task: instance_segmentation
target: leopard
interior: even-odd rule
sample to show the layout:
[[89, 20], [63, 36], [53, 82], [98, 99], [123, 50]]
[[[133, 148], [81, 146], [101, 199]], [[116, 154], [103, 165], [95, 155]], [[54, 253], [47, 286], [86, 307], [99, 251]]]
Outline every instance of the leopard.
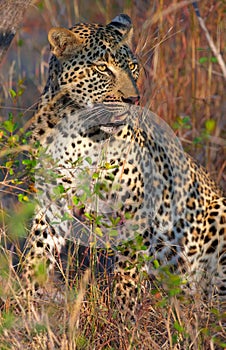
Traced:
[[207, 171], [185, 152], [179, 140], [169, 126], [149, 109], [139, 105], [140, 95], [137, 82], [141, 66], [132, 51], [133, 26], [129, 16], [121, 13], [106, 25], [80, 23], [71, 28], [51, 28], [48, 37], [52, 53], [50, 60], [48, 79], [31, 124], [31, 143], [36, 146], [34, 154], [40, 160], [36, 172], [36, 186], [38, 202], [36, 212], [26, 246], [26, 253], [22, 265], [24, 281], [35, 288], [39, 282], [36, 278], [38, 266], [44, 262], [47, 269], [47, 278], [57, 265], [57, 261], [67, 240], [74, 239], [84, 246], [97, 245], [98, 249], [111, 249], [113, 253], [113, 300], [124, 319], [134, 320], [139, 307], [143, 288], [141, 280], [142, 275], [155, 276], [157, 272], [156, 261], [161, 268], [167, 266], [175, 273], [181, 275], [190, 289], [199, 287], [210, 296], [215, 295], [224, 302], [226, 298], [226, 201], [223, 191], [211, 178]]

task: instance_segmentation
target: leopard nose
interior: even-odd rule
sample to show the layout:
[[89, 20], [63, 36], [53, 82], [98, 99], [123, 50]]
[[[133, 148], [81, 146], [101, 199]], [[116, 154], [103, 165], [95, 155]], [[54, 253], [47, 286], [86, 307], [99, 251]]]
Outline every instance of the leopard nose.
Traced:
[[138, 105], [140, 100], [140, 96], [138, 95], [136, 96], [131, 96], [126, 98], [122, 97], [122, 101], [126, 103]]

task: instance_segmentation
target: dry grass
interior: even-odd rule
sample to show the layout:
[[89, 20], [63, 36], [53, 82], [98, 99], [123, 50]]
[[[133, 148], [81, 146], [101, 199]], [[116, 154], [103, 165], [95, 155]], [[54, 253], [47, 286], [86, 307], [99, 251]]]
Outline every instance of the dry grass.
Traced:
[[[110, 283], [106, 280], [99, 283], [93, 274], [92, 270], [88, 269], [79, 280], [76, 275], [64, 274], [64, 279], [55, 280], [51, 278], [46, 286], [40, 289], [34, 298], [25, 298], [17, 291], [21, 290], [20, 279], [12, 267], [10, 253], [5, 251], [5, 260], [1, 254], [1, 288], [0, 349], [26, 350], [35, 349], [55, 349], [66, 350], [85, 349], [89, 350], [98, 349], [110, 350], [115, 349], [162, 349], [166, 350], [179, 349], [183, 350], [187, 349], [200, 350], [222, 349], [226, 347], [225, 315], [219, 313], [213, 301], [208, 304], [202, 300], [198, 293], [190, 296], [179, 291], [174, 295], [172, 286], [168, 290], [161, 287], [161, 283], [153, 282], [151, 293], [148, 287], [142, 298], [142, 304], [137, 310], [137, 321], [132, 324], [125, 320], [122, 324], [118, 315], [117, 308], [111, 300]], [[75, 263], [73, 256], [68, 256], [71, 266], [67, 266], [67, 270], [74, 269]]]
[[[185, 149], [206, 166], [217, 182], [224, 186], [225, 182], [225, 156], [224, 81], [221, 69], [210, 49], [204, 32], [200, 27], [190, 1], [174, 1], [162, 0], [149, 2], [145, 1], [96, 1], [95, 7], [91, 1], [47, 0], [35, 4], [25, 19], [24, 24], [6, 58], [0, 76], [2, 87], [0, 91], [1, 120], [7, 118], [7, 113], [12, 112], [16, 121], [21, 125], [29, 118], [45, 83], [48, 64], [48, 45], [46, 39], [46, 33], [51, 26], [60, 25], [70, 26], [81, 20], [105, 23], [119, 13], [125, 12], [132, 16], [135, 31], [135, 47], [142, 66], [142, 73], [139, 83], [143, 105], [148, 105], [156, 113], [166, 120], [183, 142]], [[22, 215], [16, 201], [15, 189], [10, 181], [9, 166], [2, 168], [1, 193], [6, 192], [6, 196], [2, 197], [2, 220], [0, 267], [0, 291], [1, 303], [0, 326], [0, 349], [59, 349], [63, 350], [86, 349], [176, 349], [208, 350], [226, 348], [225, 315], [219, 315], [215, 305], [205, 303], [198, 295], [184, 297], [182, 293], [176, 296], [171, 296], [158, 285], [154, 294], [146, 293], [136, 323], [120, 325], [117, 313], [109, 301], [109, 287], [103, 290], [92, 275], [92, 271], [88, 271], [80, 282], [75, 275], [71, 281], [67, 276], [63, 283], [51, 281], [42, 295], [34, 300], [24, 300], [17, 290], [21, 288], [20, 279], [12, 267], [12, 256], [15, 251], [20, 254], [19, 238], [12, 234], [6, 237], [6, 228], [12, 217], [8, 218], [4, 208], [14, 205], [17, 219]], [[223, 1], [199, 1], [200, 11], [215, 45], [219, 52], [223, 52], [223, 22], [224, 16]], [[14, 187], [26, 187], [28, 197], [32, 189], [27, 189], [26, 184], [18, 184]], [[16, 91], [16, 96], [10, 98], [9, 89]], [[5, 146], [2, 139], [1, 148]], [[23, 220], [27, 221], [28, 213]]]

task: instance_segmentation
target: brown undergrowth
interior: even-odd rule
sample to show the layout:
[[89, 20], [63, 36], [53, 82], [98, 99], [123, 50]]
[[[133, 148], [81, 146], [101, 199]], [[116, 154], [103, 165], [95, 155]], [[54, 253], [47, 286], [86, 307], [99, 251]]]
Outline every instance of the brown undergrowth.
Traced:
[[191, 296], [182, 290], [179, 280], [169, 274], [166, 280], [154, 280], [147, 286], [142, 298], [142, 302], [136, 312], [136, 321], [131, 324], [126, 319], [122, 322], [118, 314], [117, 309], [111, 298], [111, 281], [107, 279], [97, 279], [92, 269], [87, 269], [78, 279], [78, 274], [68, 274], [69, 269], [74, 270], [75, 258], [69, 255], [67, 261], [70, 261], [71, 266], [68, 265], [61, 280], [51, 277], [48, 283], [37, 291], [35, 296], [25, 298], [21, 293], [20, 278], [10, 264], [10, 255], [5, 256], [5, 265], [1, 260], [1, 288], [0, 292], [1, 302], [0, 337], [1, 349], [44, 349], [74, 350], [79, 349], [103, 349], [107, 350], [120, 349], [179, 349], [183, 350], [188, 349], [223, 349], [226, 345], [226, 333], [225, 329], [226, 315], [218, 311], [218, 306], [212, 299], [208, 303], [202, 299], [198, 291]]
[[[133, 324], [120, 324], [116, 309], [110, 302], [108, 282], [103, 289], [89, 269], [79, 280], [76, 274], [72, 280], [65, 274], [63, 280], [50, 282], [34, 299], [24, 299], [19, 292], [22, 288], [20, 278], [13, 267], [15, 254], [21, 259], [21, 247], [19, 242], [27, 233], [33, 210], [32, 204], [28, 209], [26, 203], [31, 201], [34, 189], [28, 181], [35, 165], [27, 161], [22, 164], [21, 158], [16, 155], [28, 152], [26, 131], [20, 129], [33, 112], [34, 107], [25, 108], [36, 104], [45, 82], [48, 63], [48, 47], [46, 39], [47, 33], [51, 26], [60, 25], [70, 26], [79, 21], [100, 22], [105, 23], [119, 13], [127, 13], [132, 17], [134, 26], [134, 47], [141, 63], [142, 71], [139, 83], [143, 105], [147, 105], [173, 128], [187, 151], [206, 167], [221, 186], [225, 185], [225, 154], [224, 81], [221, 69], [208, 44], [205, 34], [200, 27], [190, 1], [154, 1], [150, 4], [146, 1], [125, 1], [105, 2], [97, 1], [95, 6], [89, 1], [69, 1], [48, 0], [36, 2], [25, 20], [22, 28], [4, 61], [4, 68], [1, 72], [0, 99], [1, 109], [0, 122], [7, 123], [0, 127], [1, 177], [0, 187], [1, 195], [1, 216], [0, 293], [1, 303], [0, 326], [0, 349], [71, 349], [181, 349], [208, 350], [226, 348], [226, 337], [225, 330], [226, 316], [220, 312], [212, 300], [208, 304], [197, 295], [185, 296], [182, 291], [172, 292], [172, 286], [163, 290], [161, 281], [152, 284], [151, 290], [147, 289], [141, 306], [137, 313], [137, 322]], [[223, 29], [224, 16], [223, 1], [198, 2], [200, 11], [209, 32], [218, 50], [223, 54]]]

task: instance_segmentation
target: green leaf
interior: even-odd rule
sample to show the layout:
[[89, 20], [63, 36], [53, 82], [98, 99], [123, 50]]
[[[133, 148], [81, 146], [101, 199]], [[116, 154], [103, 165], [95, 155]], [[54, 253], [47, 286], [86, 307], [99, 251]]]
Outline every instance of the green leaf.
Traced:
[[118, 231], [113, 229], [111, 231], [110, 229], [109, 236], [112, 237], [117, 237], [118, 235]]
[[104, 164], [104, 168], [107, 169], [111, 169], [111, 164], [107, 162]]
[[202, 64], [203, 64], [207, 62], [217, 63], [218, 62], [217, 58], [213, 56], [212, 57], [208, 57], [204, 56], [199, 58], [199, 63]]
[[65, 189], [64, 189], [63, 185], [59, 184], [61, 185], [59, 185], [53, 189], [54, 194], [59, 195], [65, 193]]
[[22, 88], [21, 87], [18, 91], [18, 96], [22, 96], [23, 92], [24, 94], [24, 89]]
[[18, 194], [18, 200], [21, 202], [29, 202], [29, 197], [26, 195], [22, 194]]
[[113, 226], [118, 226], [116, 225], [120, 222], [121, 218], [120, 217], [116, 217], [116, 218], [111, 217], [109, 218]]
[[80, 200], [77, 196], [73, 196], [72, 198], [73, 204], [77, 206], [79, 204]]
[[87, 212], [83, 215], [91, 221], [93, 220], [93, 218], [91, 214]]
[[92, 178], [94, 179], [98, 179], [99, 177], [99, 173], [95, 172], [94, 174], [93, 172]]
[[110, 173], [107, 174], [108, 180], [109, 180], [113, 182], [115, 178], [114, 174]]
[[205, 57], [200, 57], [199, 59], [199, 63], [202, 64], [207, 62], [208, 60], [208, 58], [204, 56]]
[[170, 297], [175, 296], [181, 293], [181, 289], [179, 288], [174, 288], [170, 287], [169, 292], [169, 296], [172, 296]]
[[20, 48], [23, 44], [25, 42], [21, 39], [19, 39], [17, 43]]
[[183, 116], [178, 116], [172, 126], [174, 130], [178, 130], [182, 128], [189, 129], [191, 129], [191, 120], [190, 116], [186, 116], [182, 117]]
[[213, 63], [217, 63], [218, 61], [216, 57], [211, 57], [211, 62]]
[[5, 163], [5, 165], [7, 168], [11, 168], [13, 165], [13, 161], [9, 161]]
[[202, 142], [203, 138], [199, 136], [197, 138], [196, 136], [193, 140], [193, 142], [194, 144], [198, 144]]
[[172, 340], [174, 346], [177, 342], [178, 344], [178, 336], [175, 334], [172, 335]]
[[184, 332], [184, 328], [177, 322], [179, 321], [175, 321], [174, 323], [174, 327], [177, 331], [181, 333]]
[[211, 133], [215, 130], [216, 125], [216, 121], [213, 119], [208, 119], [205, 123], [205, 127], [208, 132]]
[[5, 120], [3, 124], [6, 130], [11, 133], [15, 130], [16, 126], [14, 122], [11, 120]]
[[131, 213], [127, 212], [125, 214], [125, 219], [127, 220], [132, 218], [132, 217]]
[[88, 165], [92, 165], [92, 159], [90, 157], [86, 157], [85, 160], [86, 161], [90, 164]]
[[156, 260], [153, 260], [153, 264], [155, 269], [158, 269], [160, 266], [158, 260], [154, 259]]
[[10, 89], [9, 92], [12, 98], [16, 98], [17, 94], [15, 91], [16, 90]]
[[95, 232], [99, 237], [103, 237], [103, 233], [101, 229], [98, 227], [95, 228]]
[[191, 116], [186, 116], [182, 118], [182, 123], [185, 124], [190, 123], [191, 118], [189, 117]]
[[197, 51], [207, 51], [209, 49], [203, 48], [197, 48]]
[[32, 167], [32, 168], [36, 166], [37, 162], [35, 159], [24, 159], [23, 161], [22, 159], [22, 164], [27, 166], [28, 167]]
[[41, 2], [38, 2], [37, 6], [40, 11], [41, 9], [41, 12], [44, 8], [44, 1], [39, 1]]
[[96, 226], [97, 225], [99, 225], [99, 227], [102, 223], [103, 216], [102, 215], [98, 215], [95, 219]]
[[77, 166], [81, 164], [83, 160], [83, 157], [78, 157], [78, 159], [73, 162], [72, 163], [73, 166]]
[[110, 165], [112, 164], [107, 162], [104, 164], [104, 168], [108, 170], [119, 168], [119, 166], [117, 164], [115, 165], [116, 164], [112, 165]]
[[9, 173], [10, 175], [14, 175], [14, 171], [11, 167], [11, 169], [9, 169]]

